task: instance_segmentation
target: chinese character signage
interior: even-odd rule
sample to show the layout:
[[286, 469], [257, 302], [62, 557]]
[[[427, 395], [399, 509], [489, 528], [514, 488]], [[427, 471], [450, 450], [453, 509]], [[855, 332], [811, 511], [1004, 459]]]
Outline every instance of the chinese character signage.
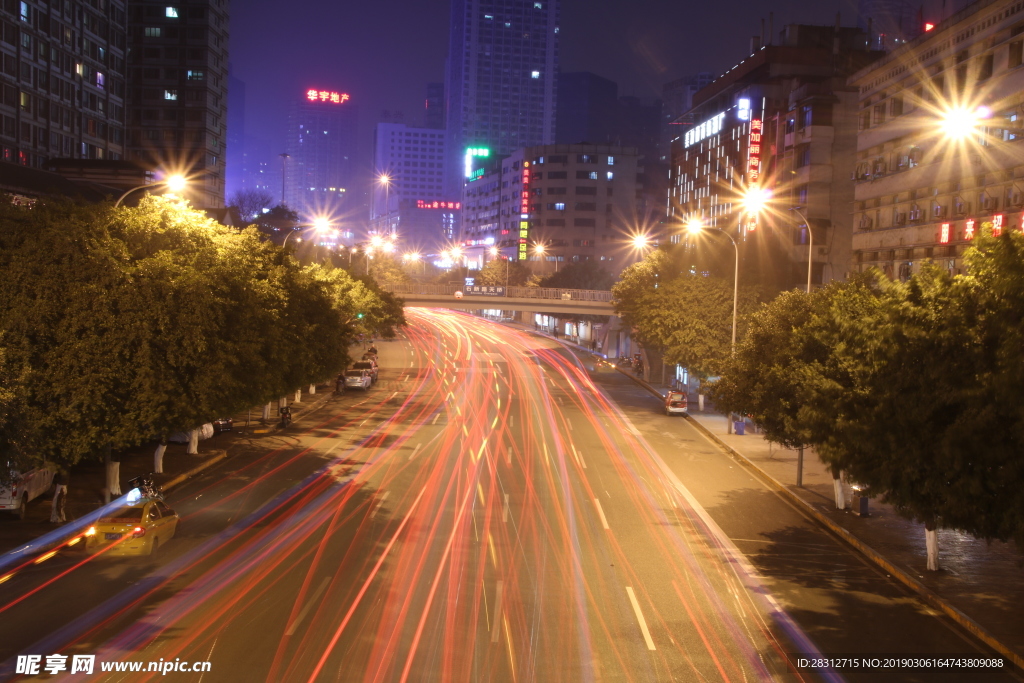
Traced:
[[992, 221], [992, 236], [1001, 236], [1003, 228], [1004, 215], [998, 214], [993, 216]]
[[762, 132], [763, 127], [761, 119], [753, 119], [750, 123], [750, 127], [748, 153], [748, 168], [747, 179], [748, 183], [753, 182], [758, 180], [760, 173], [760, 164]]
[[964, 240], [969, 241], [974, 239], [975, 233], [975, 219], [968, 219], [965, 224], [964, 235]]
[[520, 196], [520, 224], [518, 260], [527, 260], [527, 244], [529, 237], [529, 203], [530, 193], [529, 188], [531, 176], [530, 165], [528, 161], [524, 161], [522, 175], [522, 188]]
[[942, 244], [949, 244], [951, 237], [951, 223], [942, 223], [940, 229], [939, 242]]
[[416, 208], [421, 209], [433, 209], [456, 210], [461, 209], [461, 202], [428, 200], [417, 200], [416, 204]]
[[486, 296], [506, 296], [504, 286], [470, 285], [465, 285], [463, 290], [465, 295]]
[[327, 102], [337, 104], [347, 102], [350, 98], [349, 94], [323, 90], [309, 89], [306, 93], [306, 100], [310, 102]]

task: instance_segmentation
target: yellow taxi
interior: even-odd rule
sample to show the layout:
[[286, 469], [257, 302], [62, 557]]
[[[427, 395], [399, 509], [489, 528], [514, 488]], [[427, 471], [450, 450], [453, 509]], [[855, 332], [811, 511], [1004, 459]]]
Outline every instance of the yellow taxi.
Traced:
[[151, 555], [173, 538], [177, 528], [179, 516], [161, 500], [147, 497], [134, 497], [130, 495], [125, 504], [112, 509], [86, 531], [86, 550], [94, 552], [104, 551], [104, 555], [116, 556], [137, 555]]

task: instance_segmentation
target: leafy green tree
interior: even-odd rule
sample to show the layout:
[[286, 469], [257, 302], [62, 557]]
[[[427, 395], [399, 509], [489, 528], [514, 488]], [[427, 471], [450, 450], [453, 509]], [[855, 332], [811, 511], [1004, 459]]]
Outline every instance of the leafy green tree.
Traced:
[[533, 273], [524, 261], [500, 259], [496, 258], [488, 261], [478, 273], [479, 284], [489, 286], [501, 286], [518, 287], [527, 286]]
[[377, 251], [372, 254], [369, 273], [376, 283], [383, 285], [404, 284], [409, 283], [411, 279], [399, 256], [394, 252]]
[[610, 290], [615, 282], [614, 276], [594, 261], [582, 261], [575, 263], [571, 263], [557, 272], [541, 280], [539, 286], [553, 288], [589, 290]]

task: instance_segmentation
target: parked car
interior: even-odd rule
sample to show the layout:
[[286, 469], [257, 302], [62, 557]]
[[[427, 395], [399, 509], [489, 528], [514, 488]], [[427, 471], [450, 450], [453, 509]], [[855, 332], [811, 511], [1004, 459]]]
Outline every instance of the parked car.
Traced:
[[161, 500], [148, 497], [140, 497], [112, 511], [102, 517], [86, 531], [86, 549], [93, 552], [105, 551], [104, 555], [113, 556], [136, 555], [151, 555], [173, 538], [176, 532], [179, 519], [178, 514]]
[[0, 481], [0, 510], [12, 511], [19, 519], [24, 519], [27, 511], [27, 504], [50, 489], [52, 485], [55, 471], [46, 467], [37, 467], [22, 473], [12, 469], [4, 481]]
[[221, 418], [213, 421], [212, 424], [215, 434], [227, 431], [233, 431], [233, 418]]
[[352, 369], [359, 370], [365, 370], [370, 373], [373, 382], [375, 383], [378, 378], [378, 369], [379, 367], [374, 360], [365, 360], [356, 362], [352, 365]]
[[688, 400], [685, 392], [674, 390], [669, 390], [665, 397], [664, 406], [665, 414], [669, 416], [678, 414], [687, 415], [688, 409]]
[[345, 384], [346, 388], [360, 388], [364, 390], [368, 390], [372, 384], [372, 379], [368, 371], [364, 370], [353, 369], [345, 372]]

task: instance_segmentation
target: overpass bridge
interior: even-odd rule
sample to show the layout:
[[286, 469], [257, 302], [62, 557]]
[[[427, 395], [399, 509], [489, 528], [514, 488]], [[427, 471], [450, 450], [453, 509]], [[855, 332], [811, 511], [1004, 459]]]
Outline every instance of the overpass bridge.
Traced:
[[404, 299], [406, 306], [419, 307], [437, 307], [470, 310], [491, 309], [511, 310], [536, 313], [614, 315], [611, 302], [611, 292], [599, 290], [582, 290], [530, 287], [496, 287], [425, 284], [385, 284], [381, 288]]

